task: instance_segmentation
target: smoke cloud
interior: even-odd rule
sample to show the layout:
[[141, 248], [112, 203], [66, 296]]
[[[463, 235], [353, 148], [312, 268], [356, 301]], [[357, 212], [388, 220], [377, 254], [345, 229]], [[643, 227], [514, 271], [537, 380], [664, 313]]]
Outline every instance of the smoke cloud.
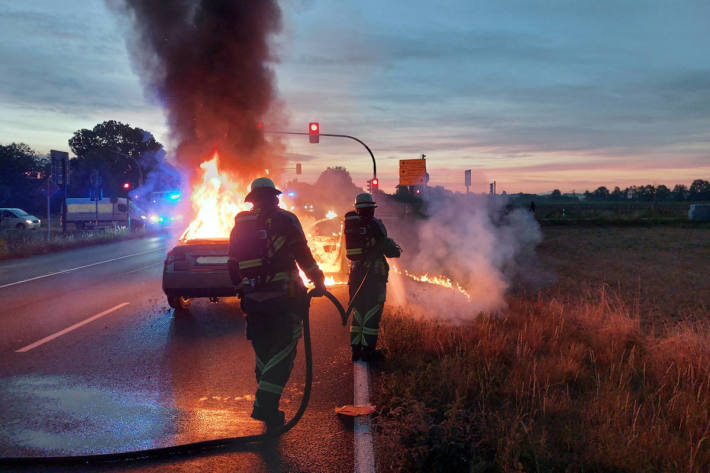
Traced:
[[210, 158], [215, 151], [220, 151], [220, 168], [237, 173], [245, 181], [268, 170], [280, 167], [280, 149], [266, 141], [258, 125], [269, 112], [276, 98], [274, 74], [269, 65], [270, 57], [269, 38], [281, 29], [281, 12], [276, 0], [241, 1], [229, 0], [106, 0], [110, 7], [125, 14], [129, 19], [135, 32], [127, 41], [134, 65], [148, 89], [165, 107], [172, 139], [176, 145], [177, 161], [189, 171], [195, 171], [201, 162]]
[[[417, 274], [444, 275], [460, 285], [469, 295], [470, 299], [455, 290], [414, 281], [393, 271], [390, 287], [395, 297], [389, 302], [405, 301], [409, 311], [414, 309], [418, 314], [454, 322], [466, 322], [482, 312], [494, 312], [506, 307], [505, 294], [514, 282], [530, 285], [546, 284], [551, 277], [536, 265], [535, 248], [542, 238], [540, 227], [530, 213], [523, 209], [506, 209], [507, 199], [500, 197], [493, 198], [456, 194], [438, 197], [427, 202], [429, 218], [415, 226], [416, 241], [411, 249], [406, 249], [399, 267], [401, 273], [404, 269]], [[406, 298], [401, 294], [406, 289]]]

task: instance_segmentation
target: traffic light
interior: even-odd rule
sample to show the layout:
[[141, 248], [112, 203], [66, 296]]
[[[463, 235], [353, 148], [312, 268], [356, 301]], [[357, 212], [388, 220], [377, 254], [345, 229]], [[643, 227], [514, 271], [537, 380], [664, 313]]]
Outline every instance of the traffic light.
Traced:
[[129, 190], [131, 188], [131, 184], [128, 182], [124, 182], [122, 186], [124, 188], [122, 189]]
[[309, 125], [308, 129], [309, 135], [309, 142], [312, 143], [319, 143], [319, 131], [320, 131], [318, 122], [310, 122]]
[[370, 193], [372, 192], [372, 180], [367, 180], [367, 192]]
[[378, 192], [378, 185], [379, 183], [377, 178], [373, 178], [370, 182], [370, 191], [373, 195], [374, 194]]

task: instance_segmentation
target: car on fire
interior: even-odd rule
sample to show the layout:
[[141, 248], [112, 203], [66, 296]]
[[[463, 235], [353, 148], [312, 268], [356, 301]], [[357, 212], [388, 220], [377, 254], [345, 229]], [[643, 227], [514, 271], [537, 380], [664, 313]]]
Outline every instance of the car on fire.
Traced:
[[236, 296], [237, 291], [230, 278], [227, 266], [229, 240], [225, 239], [191, 239], [181, 241], [167, 254], [164, 264], [162, 287], [170, 306], [178, 311], [186, 309], [189, 304], [190, 299], [207, 297], [214, 301], [221, 297], [232, 297]]

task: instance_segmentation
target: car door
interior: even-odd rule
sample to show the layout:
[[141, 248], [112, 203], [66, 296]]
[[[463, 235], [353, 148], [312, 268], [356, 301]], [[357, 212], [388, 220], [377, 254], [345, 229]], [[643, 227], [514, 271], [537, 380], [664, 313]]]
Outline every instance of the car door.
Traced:
[[17, 218], [15, 214], [8, 210], [2, 210], [2, 218], [0, 221], [0, 228], [14, 228], [15, 224], [15, 221]]

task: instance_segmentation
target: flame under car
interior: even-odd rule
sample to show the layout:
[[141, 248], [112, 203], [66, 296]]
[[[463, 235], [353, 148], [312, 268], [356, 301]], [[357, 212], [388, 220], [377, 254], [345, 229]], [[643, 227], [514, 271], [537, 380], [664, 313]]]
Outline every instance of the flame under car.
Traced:
[[162, 285], [170, 306], [178, 310], [186, 308], [190, 299], [207, 297], [213, 300], [222, 297], [232, 297], [236, 296], [237, 291], [230, 278], [227, 266], [229, 240], [225, 239], [193, 239], [181, 241], [168, 253], [164, 264], [163, 279]]

